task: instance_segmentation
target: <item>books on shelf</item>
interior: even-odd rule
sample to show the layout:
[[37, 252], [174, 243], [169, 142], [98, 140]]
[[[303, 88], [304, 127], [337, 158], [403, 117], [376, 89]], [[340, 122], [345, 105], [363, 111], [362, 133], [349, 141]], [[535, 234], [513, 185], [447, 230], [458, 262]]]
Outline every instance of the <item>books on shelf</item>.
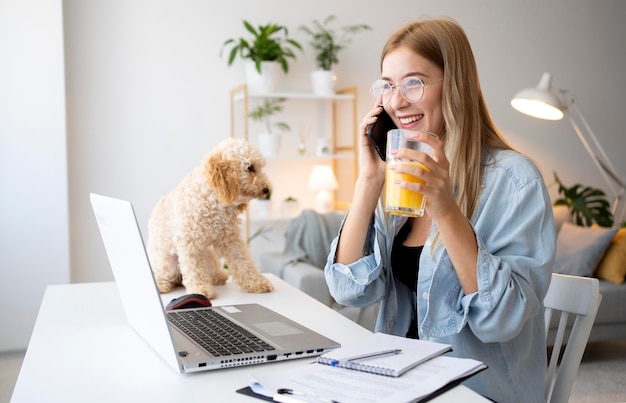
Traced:
[[[471, 359], [450, 357], [443, 354], [451, 349], [449, 345], [377, 333], [359, 342], [345, 346], [319, 357], [318, 361], [295, 368], [278, 371], [263, 370], [253, 374], [249, 387], [238, 391], [245, 394], [244, 390], [260, 398], [281, 402], [300, 402], [385, 403], [417, 402], [438, 394], [486, 368], [482, 362]], [[371, 354], [378, 354], [367, 359]], [[359, 363], [358, 368], [353, 365]]]

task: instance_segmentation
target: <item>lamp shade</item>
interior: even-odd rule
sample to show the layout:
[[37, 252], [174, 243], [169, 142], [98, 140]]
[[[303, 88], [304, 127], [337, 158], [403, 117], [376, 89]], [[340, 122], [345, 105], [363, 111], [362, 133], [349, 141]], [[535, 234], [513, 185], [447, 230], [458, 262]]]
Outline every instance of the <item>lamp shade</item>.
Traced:
[[332, 190], [338, 188], [338, 183], [331, 166], [329, 165], [315, 165], [311, 173], [308, 186], [310, 190], [318, 191], [325, 190]]
[[318, 193], [316, 199], [316, 210], [321, 213], [325, 213], [331, 210], [333, 204], [331, 192], [330, 191], [338, 188], [338, 183], [331, 166], [329, 165], [315, 165], [311, 173], [308, 186], [310, 190], [317, 191]]
[[512, 107], [519, 111], [533, 117], [548, 120], [558, 120], [562, 119], [564, 115], [562, 102], [551, 91], [551, 75], [548, 73], [543, 73], [542, 77], [536, 88], [529, 88], [519, 91], [511, 101]]

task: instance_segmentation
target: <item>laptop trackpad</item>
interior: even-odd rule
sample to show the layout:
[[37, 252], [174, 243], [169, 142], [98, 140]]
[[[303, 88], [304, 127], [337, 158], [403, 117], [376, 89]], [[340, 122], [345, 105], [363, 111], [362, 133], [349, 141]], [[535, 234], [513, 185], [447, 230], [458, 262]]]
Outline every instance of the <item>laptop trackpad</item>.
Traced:
[[285, 336], [289, 335], [300, 334], [304, 332], [288, 323], [284, 322], [272, 321], [274, 322], [269, 322], [257, 323], [253, 325], [258, 328], [262, 331], [272, 336]]

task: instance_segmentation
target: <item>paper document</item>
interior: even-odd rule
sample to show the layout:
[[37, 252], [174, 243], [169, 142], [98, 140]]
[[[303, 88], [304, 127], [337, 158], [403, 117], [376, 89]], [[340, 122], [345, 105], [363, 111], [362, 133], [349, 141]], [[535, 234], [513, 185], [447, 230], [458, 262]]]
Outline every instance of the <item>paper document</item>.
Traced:
[[[437, 391], [456, 380], [472, 375], [487, 367], [480, 361], [443, 356], [437, 356], [414, 368], [399, 377], [381, 376], [328, 365], [321, 365], [316, 363], [281, 371], [258, 371], [249, 385], [255, 393], [273, 398], [277, 401], [324, 402], [359, 403], [392, 403], [415, 402]], [[278, 389], [289, 389], [296, 393], [277, 396]]]

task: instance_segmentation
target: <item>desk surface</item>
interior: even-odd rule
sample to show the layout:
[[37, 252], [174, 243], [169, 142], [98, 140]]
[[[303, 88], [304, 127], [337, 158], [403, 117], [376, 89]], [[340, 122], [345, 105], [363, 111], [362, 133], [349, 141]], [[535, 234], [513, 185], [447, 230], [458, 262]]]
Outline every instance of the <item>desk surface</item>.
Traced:
[[[12, 398], [12, 403], [33, 402], [116, 402], [131, 401], [170, 402], [254, 402], [259, 400], [236, 393], [237, 389], [246, 386], [253, 372], [285, 368], [308, 363], [311, 359], [294, 360], [181, 375], [173, 371], [134, 331], [126, 322], [115, 282], [48, 286], [38, 316]], [[274, 276], [267, 275], [275, 287], [275, 291], [267, 294], [246, 294], [230, 283], [215, 288], [219, 296], [213, 300], [214, 305], [255, 302], [262, 304], [343, 344], [356, 340], [370, 332]], [[432, 401], [437, 402], [455, 401], [484, 402], [484, 399], [461, 385]], [[185, 293], [182, 288], [173, 293], [161, 295], [164, 302]]]

